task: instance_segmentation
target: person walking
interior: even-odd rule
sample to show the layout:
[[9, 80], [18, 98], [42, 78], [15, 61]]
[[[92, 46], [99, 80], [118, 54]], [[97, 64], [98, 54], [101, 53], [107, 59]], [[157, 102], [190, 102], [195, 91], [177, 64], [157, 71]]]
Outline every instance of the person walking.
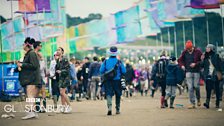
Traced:
[[58, 56], [56, 51], [54, 54], [54, 58], [50, 63], [50, 78], [51, 80], [52, 94], [54, 106], [54, 108], [57, 108], [57, 103], [59, 98], [60, 92], [58, 85], [58, 83], [56, 79], [56, 66], [57, 62], [55, 61], [57, 61], [59, 57]]
[[206, 101], [203, 105], [207, 108], [211, 107], [209, 106], [210, 102], [211, 92], [213, 88], [214, 88], [216, 95], [216, 108], [219, 108], [220, 106], [220, 89], [219, 84], [222, 79], [222, 73], [223, 69], [222, 68], [222, 64], [221, 60], [219, 56], [216, 52], [215, 50], [215, 46], [211, 44], [208, 44], [206, 48], [206, 51], [201, 57], [202, 60], [201, 65], [204, 69], [204, 71], [203, 73], [206, 85]]
[[[46, 109], [46, 86], [45, 86], [46, 84], [44, 80], [45, 80], [45, 77], [47, 77], [47, 71], [45, 62], [43, 57], [40, 51], [41, 51], [42, 47], [41, 43], [40, 41], [36, 41], [33, 45], [35, 53], [37, 54], [39, 60], [40, 68], [41, 82], [40, 86], [41, 85], [39, 92], [40, 91], [39, 95], [40, 93], [41, 95], [41, 97], [37, 97], [41, 99], [40, 100], [36, 102], [37, 106], [36, 107], [36, 111], [38, 112], [42, 112], [44, 113]], [[43, 107], [43, 110], [40, 106], [40, 102], [39, 101], [41, 101], [42, 99], [44, 109]]]
[[135, 73], [133, 68], [128, 61], [126, 64], [126, 72], [125, 77], [127, 88], [126, 92], [126, 96], [127, 98], [130, 94], [130, 97], [132, 97], [134, 91], [132, 90], [134, 90], [134, 86], [133, 81], [135, 77]]
[[165, 106], [168, 107], [167, 101], [170, 97], [170, 108], [172, 109], [175, 107], [173, 106], [176, 95], [177, 84], [179, 84], [183, 81], [184, 75], [182, 73], [181, 69], [176, 62], [176, 57], [172, 56], [170, 58], [170, 62], [167, 67], [166, 69], [167, 73], [166, 78], [166, 93], [165, 102]]
[[85, 57], [84, 59], [84, 63], [82, 67], [82, 74], [81, 78], [83, 82], [82, 81], [83, 87], [83, 92], [84, 98], [85, 96], [87, 100], [88, 100], [90, 96], [89, 85], [88, 76], [89, 78], [89, 67], [91, 63], [90, 64], [89, 57]]
[[188, 107], [189, 109], [193, 109], [196, 108], [195, 103], [196, 98], [195, 100], [194, 90], [196, 91], [197, 105], [197, 106], [201, 106], [200, 97], [200, 86], [199, 82], [200, 78], [200, 64], [202, 52], [197, 48], [192, 46], [194, 45], [192, 43], [189, 39], [186, 43], [186, 48], [182, 53], [178, 60], [178, 63], [182, 69], [186, 72], [186, 82], [188, 86], [190, 102], [191, 103]]
[[96, 57], [93, 57], [93, 64], [92, 62], [89, 68], [89, 73], [90, 89], [91, 95], [90, 95], [93, 100], [96, 100], [97, 91], [99, 83], [101, 83], [100, 72], [100, 67], [101, 65], [98, 61], [98, 57], [94, 56]]
[[160, 101], [161, 105], [161, 108], [165, 108], [165, 99], [166, 91], [165, 93], [166, 89], [166, 68], [169, 62], [167, 58], [167, 55], [165, 51], [164, 50], [160, 56], [160, 59], [156, 62], [153, 69], [152, 70], [151, 84], [155, 82], [153, 81], [156, 80], [156, 82], [161, 88], [161, 97]]
[[26, 52], [24, 57], [23, 62], [21, 62], [17, 61], [17, 66], [16, 71], [20, 72], [19, 73], [19, 79], [21, 86], [25, 88], [26, 92], [26, 95], [29, 100], [28, 99], [29, 106], [31, 106], [31, 108], [29, 108], [29, 111], [27, 111], [27, 115], [21, 119], [25, 120], [33, 118], [38, 118], [38, 116], [34, 109], [35, 103], [36, 102], [31, 102], [34, 100], [31, 100], [36, 98], [38, 91], [38, 87], [39, 87], [41, 83], [40, 68], [39, 60], [37, 55], [32, 48], [35, 41], [34, 39], [28, 37], [28, 38], [25, 39], [23, 46], [24, 51]]
[[117, 59], [118, 51], [117, 47], [113, 46], [112, 46], [109, 51], [108, 53], [110, 57], [108, 58], [110, 59], [105, 60], [102, 64], [100, 68], [100, 72], [103, 76], [104, 74], [105, 84], [104, 82], [106, 96], [107, 102], [108, 111], [107, 114], [108, 116], [112, 115], [112, 97], [115, 93], [116, 101], [115, 99], [116, 109], [116, 114], [120, 114], [120, 103], [122, 92], [122, 87], [126, 89], [125, 85], [122, 86], [121, 83], [122, 76], [126, 73], [126, 70], [123, 63], [119, 60]]
[[58, 61], [57, 59], [56, 70], [56, 76], [58, 83], [60, 91], [62, 106], [64, 107], [61, 110], [61, 112], [66, 113], [71, 113], [72, 110], [70, 102], [66, 93], [66, 90], [67, 88], [70, 84], [70, 66], [69, 62], [67, 58], [63, 57], [64, 51], [65, 50], [61, 47], [60, 46], [57, 50], [57, 54], [59, 57]]

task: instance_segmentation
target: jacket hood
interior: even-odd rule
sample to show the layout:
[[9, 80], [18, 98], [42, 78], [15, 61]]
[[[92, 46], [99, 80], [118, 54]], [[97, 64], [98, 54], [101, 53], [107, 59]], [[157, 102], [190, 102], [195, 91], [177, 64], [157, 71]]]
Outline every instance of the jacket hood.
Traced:
[[175, 69], [176, 70], [178, 65], [176, 64], [169, 64], [167, 67], [167, 71], [168, 73], [172, 73]]

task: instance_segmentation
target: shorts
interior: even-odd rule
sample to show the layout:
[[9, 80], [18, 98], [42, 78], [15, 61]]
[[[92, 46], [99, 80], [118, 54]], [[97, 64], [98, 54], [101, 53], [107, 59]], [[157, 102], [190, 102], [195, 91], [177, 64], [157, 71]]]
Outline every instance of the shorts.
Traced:
[[60, 89], [61, 88], [68, 88], [66, 87], [70, 86], [70, 78], [68, 77], [64, 78], [60, 78], [58, 84]]
[[71, 85], [75, 85], [78, 84], [77, 80], [71, 80]]

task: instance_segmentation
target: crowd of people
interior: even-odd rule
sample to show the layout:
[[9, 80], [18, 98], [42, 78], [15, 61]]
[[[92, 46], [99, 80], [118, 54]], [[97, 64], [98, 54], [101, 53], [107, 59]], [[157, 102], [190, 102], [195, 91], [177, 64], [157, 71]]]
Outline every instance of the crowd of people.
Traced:
[[[112, 98], [115, 94], [115, 104], [116, 114], [120, 114], [121, 108], [120, 104], [122, 94], [126, 97], [134, 97], [138, 92], [142, 96], [147, 96], [149, 91], [151, 97], [154, 97], [155, 92], [159, 87], [161, 94], [161, 108], [174, 108], [174, 102], [176, 95], [176, 90], [179, 89], [181, 95], [182, 90], [186, 83], [189, 94], [190, 105], [188, 107], [189, 109], [193, 109], [197, 106], [201, 106], [200, 93], [200, 86], [199, 81], [200, 79], [204, 80], [206, 89], [206, 100], [204, 104], [205, 109], [210, 107], [210, 99], [213, 88], [216, 95], [216, 108], [220, 108], [220, 101], [222, 100], [223, 84], [222, 76], [224, 71], [224, 67], [223, 62], [217, 53], [214, 45], [208, 44], [206, 48], [206, 52], [202, 53], [198, 48], [194, 47], [190, 39], [186, 43], [186, 47], [179, 58], [172, 56], [168, 56], [165, 51], [162, 52], [159, 59], [155, 61], [152, 65], [136, 65], [126, 61], [124, 62], [118, 57], [119, 53], [118, 48], [114, 46], [110, 47], [108, 52], [109, 58], [93, 56], [93, 58], [85, 57], [83, 61], [77, 60], [74, 58], [67, 59], [64, 55], [65, 51], [62, 47], [58, 47], [57, 51], [54, 54], [53, 59], [48, 70], [40, 50], [42, 47], [41, 42], [35, 40], [31, 38], [26, 38], [24, 42], [23, 47], [25, 54], [23, 61], [17, 61], [17, 67], [16, 71], [19, 72], [19, 79], [20, 83], [25, 90], [27, 98], [40, 98], [40, 101], [31, 102], [27, 103], [31, 105], [36, 105], [36, 108], [32, 108], [23, 119], [37, 118], [38, 116], [37, 112], [45, 112], [47, 103], [45, 90], [46, 84], [45, 77], [49, 78], [52, 92], [51, 97], [52, 97], [55, 109], [62, 113], [71, 113], [72, 109], [71, 102], [75, 100], [79, 102], [83, 101], [84, 99], [91, 100], [106, 100], [108, 110], [107, 114], [108, 116], [112, 115]], [[60, 97], [61, 99], [61, 105], [59, 108], [58, 103]], [[43, 104], [44, 109], [40, 107], [41, 101]], [[170, 103], [168, 106], [168, 101], [170, 98]]]

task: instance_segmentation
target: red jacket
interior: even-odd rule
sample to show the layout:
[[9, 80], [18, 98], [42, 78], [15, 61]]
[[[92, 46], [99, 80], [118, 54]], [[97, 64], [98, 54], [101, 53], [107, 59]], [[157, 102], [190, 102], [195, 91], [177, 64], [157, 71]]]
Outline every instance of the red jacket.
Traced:
[[[201, 56], [202, 54], [201, 50], [197, 49], [199, 48], [194, 48], [193, 52], [194, 56], [194, 63], [196, 63], [196, 67], [200, 67], [200, 65], [199, 65], [201, 60]], [[185, 57], [184, 59], [186, 52], [187, 54], [187, 50], [185, 49], [182, 53], [178, 60], [178, 64], [181, 66], [185, 66], [186, 67]]]

